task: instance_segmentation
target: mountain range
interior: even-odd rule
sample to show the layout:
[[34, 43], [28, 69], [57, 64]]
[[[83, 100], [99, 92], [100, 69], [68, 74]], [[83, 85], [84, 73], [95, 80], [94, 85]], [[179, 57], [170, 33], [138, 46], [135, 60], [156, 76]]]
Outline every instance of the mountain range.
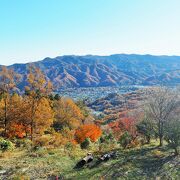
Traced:
[[[155, 56], [151, 55], [123, 54], [115, 54], [108, 56], [98, 56], [94, 55], [78, 56], [73, 55], [63, 56], [59, 56], [55, 58], [50, 58], [48, 57], [43, 60], [39, 61], [33, 63], [42, 70], [48, 79], [50, 79], [56, 88], [57, 92], [60, 88], [75, 87], [86, 87], [109, 86], [132, 85], [155, 85], [160, 84], [169, 85], [180, 84], [180, 56]], [[14, 64], [7, 67], [12, 68], [18, 73], [22, 75], [21, 81], [19, 85], [21, 89], [26, 83], [25, 79], [27, 74], [28, 68], [29, 63], [25, 64]]]

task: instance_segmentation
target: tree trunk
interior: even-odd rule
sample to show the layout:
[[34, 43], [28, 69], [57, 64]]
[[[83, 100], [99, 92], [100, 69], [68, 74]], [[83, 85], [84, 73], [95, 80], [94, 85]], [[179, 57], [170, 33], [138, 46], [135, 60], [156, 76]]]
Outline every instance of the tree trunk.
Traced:
[[159, 138], [160, 144], [159, 145], [160, 147], [163, 146], [163, 132], [164, 134], [163, 130], [163, 126], [162, 119], [159, 123]]
[[160, 142], [159, 146], [163, 146], [163, 137], [161, 135], [159, 138]]
[[147, 137], [147, 144], [151, 144], [150, 143], [151, 138], [148, 136]]
[[32, 102], [31, 113], [31, 142], [33, 142], [33, 137], [34, 129], [33, 125], [34, 127], [34, 121], [35, 107], [35, 102], [33, 98]]
[[32, 120], [31, 127], [31, 141], [33, 141], [33, 122]]
[[5, 98], [4, 101], [5, 105], [4, 110], [4, 132], [6, 136], [7, 130], [7, 98]]
[[175, 156], [179, 155], [178, 149], [176, 147], [174, 148], [175, 152]]

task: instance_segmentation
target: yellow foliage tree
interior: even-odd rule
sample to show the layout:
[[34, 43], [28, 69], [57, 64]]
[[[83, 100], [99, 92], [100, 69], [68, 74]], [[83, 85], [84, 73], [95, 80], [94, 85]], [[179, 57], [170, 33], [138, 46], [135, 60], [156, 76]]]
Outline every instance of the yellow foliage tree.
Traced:
[[[29, 73], [27, 76], [28, 86], [25, 87], [25, 90], [27, 97], [29, 105], [30, 111], [29, 115], [30, 119], [31, 135], [31, 141], [33, 141], [33, 136], [36, 131], [37, 133], [37, 125], [36, 125], [38, 121], [37, 114], [37, 112], [40, 112], [40, 109], [43, 108], [47, 107], [47, 106], [48, 103], [43, 100], [46, 105], [46, 106], [42, 105], [42, 98], [46, 97], [50, 94], [52, 90], [52, 86], [51, 82], [47, 80], [42, 71], [38, 68], [32, 65], [29, 68]], [[39, 117], [42, 121], [42, 117], [44, 117], [44, 121], [46, 122], [46, 117], [45, 119], [46, 113], [45, 111], [42, 112], [41, 110], [41, 118]], [[47, 123], [48, 125], [48, 122]]]
[[[3, 120], [0, 122], [2, 122], [5, 134], [6, 134], [8, 121], [8, 110], [10, 102], [9, 103], [10, 95], [15, 88], [20, 76], [16, 73], [12, 70], [14, 69], [8, 69], [7, 67], [3, 66], [1, 67], [0, 76], [0, 98], [4, 101], [2, 102], [4, 107], [2, 108], [4, 109], [2, 113], [3, 113]], [[2, 117], [2, 114], [1, 115]]]
[[56, 101], [54, 105], [55, 115], [55, 119], [54, 126], [56, 130], [61, 130], [65, 127], [67, 127], [71, 130], [75, 129], [81, 125], [84, 118], [84, 117], [79, 107], [74, 103], [72, 99], [68, 98], [61, 98], [60, 100]]
[[47, 130], [53, 123], [53, 121], [54, 113], [51, 107], [48, 99], [46, 98], [41, 98], [39, 102], [35, 113], [34, 120], [34, 131], [35, 129], [34, 133], [37, 134], [42, 135], [46, 129]]

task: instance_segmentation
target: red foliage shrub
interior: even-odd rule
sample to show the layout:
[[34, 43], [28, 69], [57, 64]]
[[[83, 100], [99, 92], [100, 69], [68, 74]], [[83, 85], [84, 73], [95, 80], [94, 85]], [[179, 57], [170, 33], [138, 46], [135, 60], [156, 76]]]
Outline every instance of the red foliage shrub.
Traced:
[[27, 133], [31, 132], [30, 131], [30, 128], [29, 127], [25, 127], [23, 124], [19, 123], [20, 124], [16, 123], [11, 123], [11, 124], [8, 130], [7, 136], [10, 138], [14, 137], [21, 138], [25, 137]]
[[136, 119], [131, 117], [126, 117], [122, 118], [119, 120], [115, 122], [110, 123], [109, 125], [113, 132], [114, 136], [118, 139], [120, 138], [122, 134], [126, 131], [133, 137], [136, 137], [137, 136], [136, 125]]
[[75, 135], [75, 139], [78, 143], [82, 143], [86, 138], [90, 138], [91, 141], [94, 142], [101, 136], [102, 132], [100, 128], [96, 125], [92, 124], [86, 124], [84, 125], [83, 125], [79, 128], [76, 130]]

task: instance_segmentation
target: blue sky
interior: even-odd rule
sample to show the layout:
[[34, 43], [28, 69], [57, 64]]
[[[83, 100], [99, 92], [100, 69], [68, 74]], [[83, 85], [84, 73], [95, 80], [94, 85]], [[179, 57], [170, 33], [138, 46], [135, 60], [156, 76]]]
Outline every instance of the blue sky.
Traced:
[[45, 57], [55, 57], [60, 55], [75, 54], [81, 55], [90, 54], [106, 55], [116, 53], [162, 54], [173, 55], [180, 55], [180, 0], [0, 0], [0, 64], [8, 64], [26, 62], [39, 60]]

